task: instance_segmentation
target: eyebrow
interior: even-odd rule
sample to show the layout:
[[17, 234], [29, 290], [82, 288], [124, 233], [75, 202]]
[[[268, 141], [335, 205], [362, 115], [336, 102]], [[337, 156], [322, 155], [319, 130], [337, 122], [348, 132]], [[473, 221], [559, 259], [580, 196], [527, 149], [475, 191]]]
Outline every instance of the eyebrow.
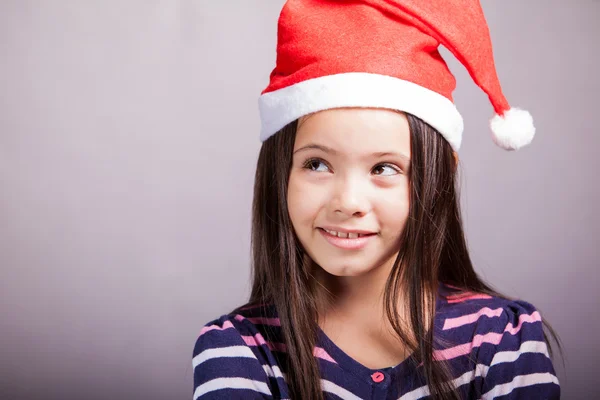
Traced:
[[[300, 148], [294, 151], [293, 154], [303, 151], [311, 149], [317, 149], [329, 154], [337, 155], [338, 153], [337, 151], [329, 147], [323, 145], [315, 144], [311, 143]], [[375, 152], [370, 155], [373, 157], [377, 157], [379, 158], [389, 156], [399, 157], [409, 163], [411, 159], [402, 153], [396, 152]]]

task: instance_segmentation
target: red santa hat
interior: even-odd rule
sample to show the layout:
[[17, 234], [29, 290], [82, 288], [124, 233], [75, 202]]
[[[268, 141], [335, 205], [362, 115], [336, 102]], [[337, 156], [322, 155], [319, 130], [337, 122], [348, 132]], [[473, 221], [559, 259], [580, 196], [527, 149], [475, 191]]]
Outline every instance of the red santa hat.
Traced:
[[399, 110], [417, 116], [438, 130], [456, 151], [460, 147], [463, 129], [463, 119], [453, 103], [452, 93], [457, 83], [438, 51], [439, 44], [447, 48], [466, 68], [474, 81], [488, 96], [496, 114], [490, 122], [494, 142], [504, 149], [515, 150], [531, 142], [536, 131], [529, 112], [510, 107], [502, 92], [495, 68], [489, 30], [478, 0], [287, 0], [279, 16], [276, 66], [270, 75], [270, 82], [258, 98], [261, 121], [261, 140], [265, 140], [289, 123], [304, 115], [327, 109], [345, 107], [372, 107]]

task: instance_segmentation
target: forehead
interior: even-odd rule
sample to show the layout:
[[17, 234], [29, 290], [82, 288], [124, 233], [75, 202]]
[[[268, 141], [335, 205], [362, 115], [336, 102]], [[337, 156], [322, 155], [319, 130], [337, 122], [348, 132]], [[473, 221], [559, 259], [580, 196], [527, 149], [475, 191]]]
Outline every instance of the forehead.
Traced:
[[410, 132], [407, 117], [402, 113], [386, 109], [364, 108], [341, 108], [321, 111], [299, 119], [295, 144], [295, 148], [313, 143], [328, 146], [342, 153], [358, 153], [392, 151], [399, 151], [410, 157]]

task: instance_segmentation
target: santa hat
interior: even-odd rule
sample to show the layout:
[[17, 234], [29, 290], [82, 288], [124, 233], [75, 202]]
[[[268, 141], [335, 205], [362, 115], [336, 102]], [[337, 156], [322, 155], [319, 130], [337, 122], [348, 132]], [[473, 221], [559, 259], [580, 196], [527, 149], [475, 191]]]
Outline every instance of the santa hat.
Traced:
[[456, 151], [460, 148], [464, 121], [453, 103], [452, 93], [457, 83], [437, 49], [441, 43], [465, 66], [473, 80], [488, 96], [496, 114], [491, 121], [494, 142], [504, 149], [515, 150], [531, 142], [535, 132], [532, 118], [528, 112], [510, 107], [502, 92], [495, 68], [489, 30], [478, 0], [287, 0], [279, 16], [276, 66], [270, 75], [270, 82], [259, 98], [259, 107], [261, 119], [261, 140], [265, 140], [289, 123], [304, 115], [327, 109], [345, 107], [373, 107], [397, 110], [415, 115], [439, 131]]

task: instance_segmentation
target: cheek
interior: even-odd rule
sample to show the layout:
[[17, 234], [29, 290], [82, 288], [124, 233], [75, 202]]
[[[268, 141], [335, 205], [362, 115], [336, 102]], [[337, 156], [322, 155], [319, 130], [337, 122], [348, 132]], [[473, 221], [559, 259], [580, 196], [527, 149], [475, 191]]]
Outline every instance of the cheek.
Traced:
[[296, 230], [306, 223], [310, 223], [315, 217], [318, 212], [320, 203], [318, 193], [309, 187], [306, 182], [303, 182], [292, 174], [289, 181], [287, 197], [287, 203], [289, 215]]
[[380, 197], [377, 202], [378, 216], [383, 227], [390, 232], [394, 232], [396, 235], [400, 235], [405, 226], [409, 211], [409, 202], [410, 198], [408, 188], [402, 187], [392, 193], [388, 193], [388, 195]]

